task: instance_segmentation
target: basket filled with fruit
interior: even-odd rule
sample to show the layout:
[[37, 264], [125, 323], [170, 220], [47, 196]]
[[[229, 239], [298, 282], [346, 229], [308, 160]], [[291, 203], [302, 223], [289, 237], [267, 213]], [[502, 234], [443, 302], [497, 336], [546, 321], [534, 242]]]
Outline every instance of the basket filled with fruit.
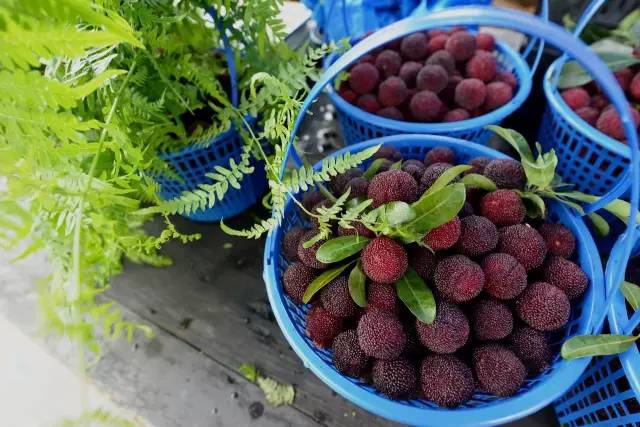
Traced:
[[[570, 337], [598, 332], [596, 316], [604, 303], [604, 282], [599, 254], [581, 215], [597, 206], [598, 198], [569, 189], [554, 176], [558, 160], [553, 151], [534, 155], [524, 138], [514, 131], [492, 126], [486, 130], [498, 133], [519, 152], [520, 162], [472, 141], [436, 135], [398, 135], [370, 140], [342, 149], [312, 167], [303, 166], [280, 176], [288, 188], [297, 188], [263, 225], [272, 227], [265, 246], [264, 277], [274, 315], [291, 346], [315, 374], [337, 392], [362, 407], [388, 419], [412, 425], [492, 425], [517, 419], [538, 410], [560, 396], [579, 378], [591, 359], [563, 360], [559, 347]], [[463, 8], [444, 11], [389, 27], [386, 34], [396, 38], [419, 31], [456, 24], [494, 25], [527, 32], [572, 51], [582, 64], [597, 75], [604, 89], [622, 106], [615, 82], [597, 57], [560, 28], [524, 14], [488, 8]], [[351, 59], [349, 51], [328, 68], [303, 105], [303, 113], [319, 93]], [[604, 208], [622, 218], [631, 208], [618, 199]], [[361, 43], [378, 46], [375, 33]]]
[[[620, 117], [608, 98], [594, 81], [592, 75], [588, 73], [578, 64], [564, 56], [555, 61], [548, 69], [543, 82], [544, 92], [548, 103], [538, 137], [545, 151], [554, 148], [560, 160], [558, 172], [564, 179], [574, 184], [577, 189], [599, 195], [604, 193], [619, 180], [628, 168], [630, 153]], [[640, 16], [636, 11], [623, 20], [616, 29], [606, 31], [605, 37], [594, 42], [591, 47], [615, 74], [617, 81], [627, 97], [635, 128], [640, 124], [640, 114], [637, 106], [640, 99], [640, 56], [637, 49], [640, 45], [640, 39], [633, 29], [639, 26]], [[575, 29], [575, 34], [579, 35], [589, 20], [605, 2], [600, 0], [592, 2]]]
[[[374, 138], [401, 133], [431, 134], [452, 136], [484, 143], [490, 135], [483, 126], [499, 123], [521, 106], [531, 91], [532, 69], [525, 60], [525, 55], [532, 53], [536, 40], [532, 41], [523, 55], [486, 32], [473, 30], [460, 26], [414, 32], [404, 37], [385, 42], [367, 50], [357, 45], [351, 51], [360, 55], [337, 79], [329, 90], [329, 95], [336, 108], [346, 143], [351, 144]], [[547, 17], [547, 1], [542, 3], [541, 15]], [[336, 52], [326, 60], [329, 65], [339, 57]], [[538, 55], [530, 55], [537, 64]], [[385, 28], [377, 31], [385, 35]]]

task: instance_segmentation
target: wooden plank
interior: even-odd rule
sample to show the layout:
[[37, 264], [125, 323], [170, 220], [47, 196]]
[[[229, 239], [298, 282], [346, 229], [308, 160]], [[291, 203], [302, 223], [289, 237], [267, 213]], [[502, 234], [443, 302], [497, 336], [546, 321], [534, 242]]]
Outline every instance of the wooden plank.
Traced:
[[[353, 405], [333, 392], [306, 369], [288, 345], [271, 313], [262, 279], [262, 242], [231, 238], [221, 232], [217, 225], [205, 225], [177, 219], [178, 228], [185, 232], [201, 232], [204, 239], [187, 247], [176, 244], [168, 245], [166, 252], [174, 259], [174, 265], [163, 270], [140, 265], [127, 265], [125, 274], [115, 279], [109, 296], [156, 325], [188, 343], [229, 369], [235, 369], [243, 363], [255, 363], [264, 374], [282, 382], [294, 384], [296, 388], [295, 408], [329, 426], [388, 426], [393, 424], [369, 414]], [[224, 250], [223, 245], [231, 242], [234, 247]]]

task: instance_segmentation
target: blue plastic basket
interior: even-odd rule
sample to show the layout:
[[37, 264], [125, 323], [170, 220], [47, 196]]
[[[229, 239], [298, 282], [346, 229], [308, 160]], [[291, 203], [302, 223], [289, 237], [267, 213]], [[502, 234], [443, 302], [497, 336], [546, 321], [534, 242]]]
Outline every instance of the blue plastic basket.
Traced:
[[[399, 134], [426, 134], [441, 135], [470, 140], [484, 145], [492, 134], [484, 126], [499, 124], [522, 105], [530, 94], [532, 86], [532, 76], [537, 66], [543, 47], [543, 43], [539, 43], [538, 53], [534, 58], [534, 64], [531, 68], [521, 54], [502, 42], [496, 41], [496, 57], [500, 71], [511, 71], [517, 79], [518, 87], [511, 101], [497, 109], [486, 114], [466, 120], [448, 123], [419, 123], [389, 119], [367, 112], [344, 100], [330, 84], [328, 88], [328, 94], [331, 100], [336, 107], [338, 118], [343, 132], [345, 144], [349, 145], [375, 138]], [[361, 43], [356, 44], [349, 52], [350, 57], [360, 57], [377, 47], [395, 39], [391, 37], [382, 38], [382, 43], [366, 50]], [[548, 6], [546, 0], [542, 2], [541, 15], [546, 20], [548, 15]], [[338, 58], [338, 54], [333, 54], [325, 61], [329, 65], [333, 64]], [[525, 51], [525, 56], [531, 52], [536, 41], [534, 38]], [[378, 32], [384, 36], [387, 30], [383, 28]]]
[[[215, 171], [215, 166], [228, 167], [231, 158], [239, 162], [244, 146], [244, 142], [236, 129], [231, 129], [215, 138], [211, 143], [205, 146], [189, 146], [179, 151], [162, 154], [160, 157], [172, 167], [181, 180], [173, 179], [168, 176], [158, 176], [154, 179], [161, 185], [160, 196], [167, 201], [180, 196], [185, 191], [191, 191], [197, 189], [200, 184], [210, 184], [214, 182], [204, 175]], [[190, 219], [203, 222], [214, 222], [235, 216], [249, 208], [259, 200], [267, 188], [267, 180], [262, 161], [252, 160], [252, 165], [255, 169], [253, 173], [244, 176], [240, 183], [242, 189], [229, 188], [222, 199], [217, 201], [212, 208], [195, 211], [184, 216]]]
[[[538, 138], [544, 150], [555, 149], [559, 162], [556, 171], [567, 182], [574, 184], [576, 189], [598, 195], [606, 193], [621, 177], [628, 168], [630, 159], [630, 151], [628, 146], [604, 134], [583, 120], [565, 104], [557, 87], [559, 75], [568, 57], [562, 56], [552, 63], [545, 75], [543, 87], [548, 104], [541, 123]], [[577, 24], [574, 34], [578, 36], [584, 27], [606, 0], [598, 0], [591, 3]]]
[[[232, 126], [229, 130], [219, 135], [206, 144], [191, 145], [177, 151], [164, 153], [159, 156], [171, 166], [173, 171], [182, 179], [178, 180], [166, 175], [153, 176], [160, 186], [160, 196], [167, 201], [179, 197], [183, 192], [196, 190], [201, 184], [210, 184], [214, 182], [206, 174], [215, 172], [215, 166], [228, 167], [230, 159], [239, 162], [244, 146], [244, 142], [239, 132]], [[244, 176], [241, 182], [241, 189], [229, 188], [222, 200], [218, 200], [213, 207], [192, 212], [183, 216], [190, 219], [203, 222], [216, 222], [224, 218], [230, 218], [244, 211], [257, 202], [264, 193], [267, 187], [267, 181], [264, 169], [264, 163], [253, 158], [252, 165], [255, 169], [253, 173]], [[231, 84], [231, 101], [233, 106], [237, 106], [239, 101], [237, 70], [231, 46], [221, 21], [217, 16], [215, 9], [211, 8], [207, 11], [213, 19], [220, 32], [224, 46], [224, 52], [228, 65]], [[253, 125], [255, 121], [250, 119], [249, 124]]]
[[[282, 330], [291, 345], [308, 367], [332, 388], [348, 399], [368, 410], [387, 418], [412, 425], [475, 426], [496, 425], [520, 418], [537, 410], [566, 392], [587, 367], [590, 359], [567, 361], [556, 358], [551, 367], [540, 376], [527, 382], [520, 392], [512, 397], [504, 399], [478, 394], [464, 407], [453, 409], [443, 409], [423, 400], [403, 401], [388, 400], [363, 383], [339, 374], [331, 365], [329, 351], [316, 349], [306, 338], [303, 326], [306, 309], [293, 304], [283, 294], [280, 279], [286, 264], [280, 253], [280, 244], [285, 231], [303, 222], [289, 199], [282, 224], [269, 234], [265, 247], [264, 276], [271, 305]], [[363, 40], [359, 45], [362, 51], [367, 51], [388, 41], [419, 31], [455, 25], [483, 25], [501, 27], [526, 33], [552, 43], [563, 50], [572, 51], [577, 60], [590, 72], [598, 77], [598, 82], [617, 107], [631, 143], [632, 159], [639, 159], [637, 140], [629, 112], [624, 108], [626, 101], [612, 74], [594, 53], [560, 27], [527, 14], [504, 9], [481, 7], [451, 8], [419, 18], [401, 21]], [[601, 263], [595, 245], [582, 220], [564, 206], [551, 203], [550, 220], [564, 223], [578, 238], [579, 262], [591, 280], [591, 286], [579, 305], [574, 308], [571, 322], [557, 338], [557, 344], [571, 334], [597, 333], [604, 302], [604, 288]], [[394, 145], [408, 158], [423, 156], [427, 149], [435, 145], [448, 145], [456, 151], [461, 160], [480, 155], [505, 158], [501, 153], [468, 141], [433, 135], [398, 135], [361, 143], [347, 149], [360, 150], [373, 144], [381, 143]], [[307, 111], [324, 87], [331, 82], [337, 73], [356, 60], [359, 54], [349, 51], [330, 66], [312, 89], [303, 104], [294, 124], [292, 136], [285, 155], [285, 160], [291, 156], [298, 165], [302, 163], [295, 149], [294, 139]], [[609, 193], [596, 202], [585, 208], [586, 212], [597, 210], [623, 192], [627, 187], [616, 185]], [[633, 215], [635, 216], [639, 190], [637, 183], [632, 186]], [[640, 172], [633, 167], [633, 177], [638, 177]], [[284, 162], [280, 174], [284, 177], [285, 167]]]
[[[471, 401], [456, 409], [445, 409], [425, 400], [390, 400], [360, 380], [342, 375], [334, 367], [331, 360], [331, 351], [318, 349], [305, 334], [305, 319], [309, 306], [297, 306], [283, 291], [281, 278], [289, 262], [283, 256], [280, 249], [283, 236], [291, 227], [306, 225], [301, 213], [293, 202], [289, 199], [285, 212], [283, 224], [269, 235], [265, 246], [264, 276], [271, 305], [277, 320], [291, 346], [317, 376], [341, 395], [367, 410], [391, 420], [412, 425], [447, 426], [470, 426], [493, 425], [517, 419], [542, 408], [559, 396], [577, 380], [590, 360], [567, 362], [556, 356], [549, 369], [537, 377], [527, 380], [522, 388], [516, 395], [509, 398], [501, 398], [477, 392]], [[560, 204], [554, 203], [549, 208], [549, 219], [554, 222], [562, 223], [573, 232], [577, 240], [578, 262], [585, 271], [591, 284], [580, 304], [574, 304], [572, 315], [568, 324], [554, 339], [554, 346], [557, 352], [561, 343], [569, 336], [586, 333], [592, 329], [604, 294], [603, 276], [600, 259], [594, 243], [583, 221], [572, 211]], [[474, 157], [507, 158], [507, 156], [490, 148], [448, 137], [421, 135], [398, 135], [364, 142], [341, 150], [336, 153], [341, 154], [347, 151], [359, 151], [374, 145], [382, 143], [396, 147], [406, 158], [423, 159], [428, 150], [436, 146], [446, 146], [451, 148], [460, 162], [465, 162]]]

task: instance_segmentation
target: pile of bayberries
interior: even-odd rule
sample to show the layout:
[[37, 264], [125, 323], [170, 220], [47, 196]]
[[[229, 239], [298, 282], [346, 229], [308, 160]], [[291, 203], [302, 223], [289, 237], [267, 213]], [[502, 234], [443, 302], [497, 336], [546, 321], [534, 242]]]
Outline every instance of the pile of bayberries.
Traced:
[[511, 100], [518, 84], [517, 80], [512, 72], [500, 69], [496, 59], [495, 42], [493, 35], [481, 32], [475, 35], [462, 28], [450, 30], [437, 29], [426, 32], [418, 32], [388, 44], [378, 51], [363, 56], [349, 71], [349, 78], [340, 84], [338, 92], [347, 101], [366, 111], [389, 119], [420, 122], [451, 122], [464, 120], [481, 115], [499, 108]]

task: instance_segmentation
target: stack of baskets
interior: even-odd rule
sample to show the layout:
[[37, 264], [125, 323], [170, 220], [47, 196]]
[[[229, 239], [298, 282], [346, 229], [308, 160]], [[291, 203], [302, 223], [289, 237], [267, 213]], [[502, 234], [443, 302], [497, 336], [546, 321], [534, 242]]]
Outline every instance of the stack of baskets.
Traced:
[[[310, 341], [305, 332], [305, 320], [308, 307], [295, 305], [284, 292], [281, 278], [287, 263], [281, 251], [281, 242], [284, 235], [292, 227], [302, 225], [305, 221], [293, 202], [288, 200], [283, 223], [269, 234], [264, 251], [264, 276], [271, 305], [277, 320], [291, 346], [308, 367], [321, 379], [338, 393], [362, 407], [385, 418], [410, 425], [474, 426], [499, 424], [521, 418], [538, 410], [560, 397], [577, 381], [590, 362], [590, 357], [567, 362], [557, 355], [547, 370], [539, 376], [526, 382], [518, 393], [508, 398], [501, 398], [477, 392], [469, 403], [454, 409], [445, 409], [425, 400], [389, 400], [361, 381], [341, 375], [332, 364], [330, 351], [319, 349]], [[299, 128], [306, 111], [324, 86], [331, 83], [338, 73], [356, 61], [362, 54], [413, 32], [456, 25], [483, 25], [507, 28], [543, 39], [566, 51], [571, 51], [576, 59], [597, 77], [598, 81], [620, 109], [622, 95], [613, 77], [604, 64], [582, 44], [561, 28], [526, 14], [487, 7], [454, 8], [423, 17], [402, 21], [369, 36], [330, 65], [303, 104], [301, 112], [294, 126], [294, 135]], [[575, 212], [558, 203], [551, 203], [549, 207], [550, 219], [565, 225], [576, 235], [579, 263], [589, 277], [590, 287], [584, 298], [575, 307], [569, 324], [557, 335], [556, 350], [563, 341], [570, 336], [597, 332], [604, 303], [604, 283], [601, 260], [592, 238], [583, 221]], [[475, 124], [473, 129], [459, 130], [467, 133], [473, 140], [456, 139], [449, 136], [431, 135], [426, 133], [449, 134], [421, 128], [420, 134], [406, 135], [407, 123], [403, 124], [402, 129], [389, 127], [394, 124], [374, 116], [376, 122], [384, 124], [383, 138], [370, 140], [372, 136], [379, 136], [371, 130], [368, 117], [356, 117], [353, 123], [363, 127], [353, 131], [351, 143], [357, 142], [355, 137], [368, 140], [346, 148], [337, 153], [360, 151], [374, 145], [382, 143], [394, 146], [406, 158], [423, 158], [426, 151], [435, 146], [446, 146], [452, 148], [462, 161], [477, 156], [504, 158], [503, 154], [477, 143], [483, 132], [481, 127], [489, 123]], [[527, 80], [530, 88], [530, 71], [524, 68], [519, 78]], [[292, 140], [287, 155], [297, 158]], [[507, 113], [499, 112], [500, 119], [516, 107], [506, 106]], [[523, 64], [520, 57], [505, 55], [515, 62]], [[633, 145], [631, 152], [637, 158], [637, 146]]]

